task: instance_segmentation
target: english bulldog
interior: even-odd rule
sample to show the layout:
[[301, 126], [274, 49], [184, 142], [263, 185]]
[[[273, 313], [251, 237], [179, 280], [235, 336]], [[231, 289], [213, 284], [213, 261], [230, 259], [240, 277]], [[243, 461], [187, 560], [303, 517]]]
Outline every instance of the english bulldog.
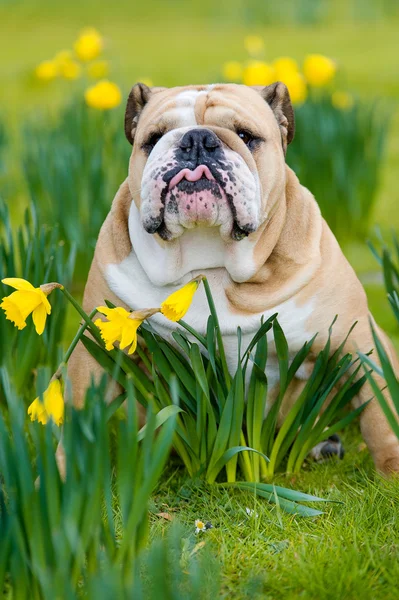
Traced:
[[[286, 85], [279, 82], [265, 87], [224, 84], [151, 89], [140, 82], [133, 87], [128, 98], [125, 119], [125, 134], [132, 147], [128, 176], [119, 189], [100, 232], [84, 295], [84, 307], [87, 313], [107, 300], [131, 310], [159, 306], [166, 297], [199, 274], [205, 274], [209, 280], [218, 313], [229, 365], [235, 371], [237, 351], [236, 329], [240, 325], [244, 338], [250, 339], [260, 326], [260, 320], [277, 313], [293, 355], [317, 332], [312, 359], [325, 344], [329, 327], [336, 314], [340, 315], [333, 329], [331, 353], [337, 348], [354, 322], [358, 323], [346, 344], [345, 352], [370, 351], [373, 347], [366, 293], [325, 221], [311, 192], [303, 186], [285, 161], [287, 147], [294, 137], [294, 114]], [[361, 430], [378, 469], [385, 473], [399, 470], [399, 442], [391, 430], [377, 402], [373, 400], [361, 414]], [[69, 370], [75, 405], [81, 405], [90, 379], [101, 375], [101, 368], [79, 343], [70, 361]], [[201, 285], [184, 320], [204, 335], [209, 312], [204, 292]], [[270, 405], [278, 390], [278, 365], [271, 340], [267, 370]], [[291, 394], [281, 412], [281, 418], [299, 394], [312, 367], [311, 357], [309, 363], [291, 387]], [[152, 325], [163, 335], [168, 336], [176, 325], [157, 313], [151, 319]], [[397, 359], [389, 338], [377, 327], [387, 352], [397, 369]], [[355, 403], [359, 405], [373, 395], [365, 385]], [[330, 450], [335, 440], [326, 441]]]

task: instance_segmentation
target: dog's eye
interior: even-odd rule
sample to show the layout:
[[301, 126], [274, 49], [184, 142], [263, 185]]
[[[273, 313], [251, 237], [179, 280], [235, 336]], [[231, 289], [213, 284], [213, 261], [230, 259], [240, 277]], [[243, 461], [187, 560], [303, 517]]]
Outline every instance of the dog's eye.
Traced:
[[259, 139], [248, 131], [244, 130], [237, 130], [237, 134], [247, 146], [251, 151], [254, 147], [255, 147], [259, 140]]
[[149, 153], [150, 153], [159, 140], [163, 137], [163, 132], [154, 132], [148, 137], [147, 141], [143, 144], [143, 148]]

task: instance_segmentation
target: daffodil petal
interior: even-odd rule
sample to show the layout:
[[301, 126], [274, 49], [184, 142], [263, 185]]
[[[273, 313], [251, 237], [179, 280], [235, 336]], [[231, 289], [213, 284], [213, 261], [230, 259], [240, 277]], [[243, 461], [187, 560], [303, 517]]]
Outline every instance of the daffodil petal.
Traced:
[[64, 402], [62, 394], [61, 384], [59, 380], [57, 379], [52, 381], [44, 394], [44, 403], [46, 411], [49, 417], [53, 418], [54, 422], [58, 425], [62, 424], [64, 415]]
[[17, 306], [24, 320], [34, 311], [41, 302], [41, 298], [36, 290], [22, 291], [19, 290], [12, 293], [8, 298], [12, 302]]
[[114, 309], [104, 306], [100, 306], [96, 307], [96, 309], [98, 312], [108, 317], [113, 314], [112, 313], [112, 312]]
[[46, 308], [44, 304], [39, 304], [32, 314], [33, 323], [34, 323], [37, 334], [40, 335], [43, 333], [46, 324], [47, 312]]
[[115, 311], [114, 315], [119, 315], [117, 316], [124, 318], [122, 319], [127, 319], [129, 318], [131, 313], [122, 307], [117, 307], [113, 310]]
[[[137, 329], [141, 323], [141, 321], [132, 319], [127, 319], [126, 322], [122, 328], [121, 333], [120, 348], [123, 349], [133, 342], [134, 348], [135, 349], [137, 342]], [[134, 350], [129, 349], [129, 353], [132, 353]]]
[[40, 297], [44, 308], [45, 308], [47, 315], [50, 315], [51, 313], [51, 305], [48, 300], [47, 296], [39, 287]]
[[29, 282], [28, 281], [21, 278], [6, 278], [2, 280], [2, 283], [10, 286], [16, 289], [16, 290], [27, 291], [34, 291], [35, 289], [33, 285]]

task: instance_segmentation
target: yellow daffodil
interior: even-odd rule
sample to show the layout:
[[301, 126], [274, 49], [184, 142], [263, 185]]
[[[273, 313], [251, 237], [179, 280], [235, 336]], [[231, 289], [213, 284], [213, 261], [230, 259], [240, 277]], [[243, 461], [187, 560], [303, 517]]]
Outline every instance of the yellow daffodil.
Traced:
[[120, 89], [116, 84], [107, 80], [102, 80], [85, 91], [85, 98], [87, 105], [99, 110], [108, 110], [117, 106], [121, 103], [122, 97]]
[[43, 395], [43, 402], [39, 397], [34, 400], [28, 409], [28, 414], [31, 418], [32, 421], [36, 420], [45, 425], [51, 417], [57, 425], [61, 425], [63, 423], [64, 415], [64, 402], [62, 394], [60, 379], [54, 379], [49, 385]]
[[35, 70], [35, 74], [37, 78], [43, 81], [49, 81], [54, 79], [59, 75], [58, 65], [56, 61], [50, 60], [45, 60], [38, 64]]
[[65, 49], [57, 53], [53, 59], [56, 64], [59, 65], [63, 64], [63, 63], [68, 61], [73, 60], [73, 54], [71, 50], [69, 50]]
[[102, 37], [96, 29], [92, 28], [86, 28], [81, 32], [79, 37], [74, 45], [74, 49], [77, 56], [80, 60], [84, 62], [93, 60], [98, 57], [102, 50], [103, 46], [103, 41]]
[[170, 320], [175, 322], [178, 321], [184, 317], [191, 305], [194, 295], [198, 288], [199, 284], [202, 279], [202, 276], [194, 279], [180, 289], [170, 295], [161, 305], [161, 311], [164, 316]]
[[307, 94], [307, 87], [305, 79], [301, 73], [297, 72], [287, 72], [279, 80], [283, 82], [287, 87], [289, 91], [292, 103], [297, 105], [302, 104], [306, 100]]
[[237, 61], [227, 61], [223, 66], [223, 76], [224, 80], [231, 82], [237, 82], [241, 81], [243, 73], [243, 67], [241, 63]]
[[269, 85], [275, 81], [275, 73], [273, 67], [267, 63], [257, 60], [253, 60], [248, 63], [244, 69], [243, 76], [243, 83], [248, 86], [257, 85]]
[[258, 35], [247, 35], [244, 40], [244, 45], [246, 50], [251, 56], [256, 57], [262, 54], [264, 47], [264, 43], [263, 38]]
[[289, 57], [280, 57], [273, 62], [273, 66], [275, 73], [275, 77], [277, 81], [284, 81], [284, 77], [288, 74], [297, 73], [298, 71], [298, 66], [297, 62], [293, 59]]
[[107, 317], [107, 321], [100, 319], [95, 320], [95, 325], [99, 328], [101, 336], [105, 343], [105, 347], [109, 351], [113, 349], [115, 343], [119, 341], [119, 346], [122, 350], [129, 346], [128, 354], [132, 354], [136, 350], [137, 344], [137, 329], [145, 319], [160, 311], [157, 309], [152, 309], [137, 311], [131, 313], [121, 307], [111, 308], [101, 306], [96, 308], [99, 312]]
[[335, 75], [336, 71], [336, 63], [331, 59], [325, 56], [318, 54], [311, 54], [306, 57], [304, 62], [303, 69], [305, 77], [310, 85], [316, 87], [321, 87], [329, 83]]
[[57, 70], [58, 74], [67, 79], [77, 79], [81, 74], [82, 69], [79, 63], [74, 60], [72, 51], [68, 50], [62, 50], [56, 54], [53, 61], [57, 66]]
[[73, 60], [69, 60], [64, 62], [60, 66], [60, 74], [66, 79], [73, 80], [79, 78], [81, 74], [82, 70], [80, 64]]
[[26, 327], [26, 319], [31, 314], [37, 333], [41, 335], [44, 329], [47, 317], [51, 312], [51, 306], [46, 297], [57, 287], [63, 287], [59, 284], [46, 284], [36, 288], [26, 280], [18, 278], [7, 278], [2, 280], [3, 283], [12, 287], [17, 290], [10, 295], [3, 298], [0, 306], [4, 311], [7, 319], [13, 322], [16, 327], [21, 330]]
[[352, 95], [344, 91], [337, 90], [332, 94], [331, 99], [333, 106], [338, 109], [343, 110], [348, 110], [353, 107], [354, 101]]
[[87, 72], [90, 78], [95, 79], [101, 79], [107, 77], [109, 73], [109, 63], [104, 60], [99, 60], [89, 64], [87, 67]]

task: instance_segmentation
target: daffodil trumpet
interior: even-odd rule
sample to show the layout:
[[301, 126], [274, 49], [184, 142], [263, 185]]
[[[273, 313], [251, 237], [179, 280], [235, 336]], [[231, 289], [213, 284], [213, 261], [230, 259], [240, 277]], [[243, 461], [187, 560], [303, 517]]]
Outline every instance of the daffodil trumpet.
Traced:
[[106, 306], [98, 306], [97, 311], [106, 317], [106, 320], [98, 318], [93, 324], [99, 329], [101, 337], [105, 345], [106, 350], [111, 351], [114, 347], [115, 343], [119, 342], [119, 348], [124, 351], [129, 345], [128, 354], [134, 353], [137, 347], [137, 330], [144, 320], [161, 311], [159, 308], [137, 310], [133, 312], [128, 311], [122, 307], [111, 308]]
[[193, 278], [193, 279], [181, 288], [170, 295], [162, 302], [160, 310], [165, 317], [174, 322], [180, 321], [184, 317], [191, 305], [194, 295], [197, 290], [200, 283], [204, 278], [203, 274]]

